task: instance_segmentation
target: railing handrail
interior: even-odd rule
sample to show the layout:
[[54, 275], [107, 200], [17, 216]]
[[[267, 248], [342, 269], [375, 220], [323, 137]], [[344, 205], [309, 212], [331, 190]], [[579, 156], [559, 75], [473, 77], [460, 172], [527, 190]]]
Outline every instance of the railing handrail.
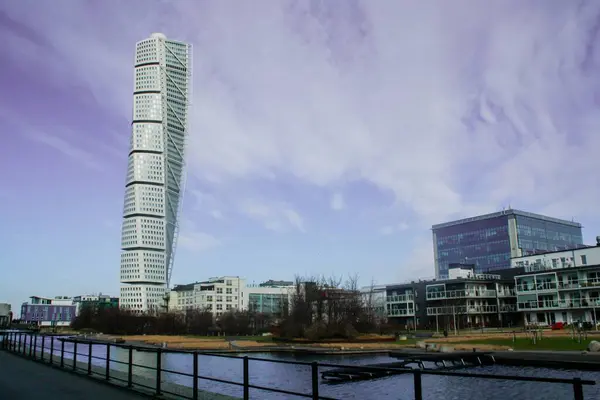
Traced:
[[[576, 400], [583, 400], [583, 385], [596, 385], [595, 381], [576, 378], [553, 378], [471, 373], [403, 368], [391, 368], [371, 366], [333, 364], [325, 363], [278, 360], [209, 352], [201, 352], [194, 350], [153, 348], [144, 346], [96, 341], [71, 337], [60, 337], [41, 335], [24, 332], [6, 332], [0, 342], [0, 349], [11, 351], [44, 362], [45, 350], [45, 337], [51, 337], [48, 363], [52, 364], [54, 353], [54, 338], [61, 342], [60, 351], [60, 368], [71, 368], [75, 371], [83, 369], [77, 366], [77, 355], [88, 357], [87, 374], [91, 376], [93, 372], [91, 359], [105, 360], [105, 379], [110, 381], [110, 362], [128, 365], [128, 387], [133, 388], [132, 367], [143, 367], [156, 372], [155, 391], [157, 395], [169, 392], [161, 388], [161, 373], [177, 374], [190, 377], [195, 377], [193, 384], [193, 399], [198, 399], [198, 379], [202, 379], [240, 386], [244, 389], [244, 399], [249, 399], [249, 388], [257, 389], [306, 398], [331, 400], [335, 399], [319, 395], [319, 367], [353, 369], [387, 372], [392, 371], [400, 371], [413, 374], [415, 389], [415, 399], [422, 400], [422, 375], [432, 375], [487, 379], [568, 384], [572, 385]], [[311, 366], [312, 394], [289, 391], [277, 388], [272, 388], [256, 385], [250, 383], [248, 361], [255, 361], [284, 364]], [[243, 382], [232, 381], [205, 376], [199, 376], [198, 371], [198, 356], [212, 356], [239, 359], [243, 361]], [[185, 373], [166, 369], [161, 367], [161, 357], [163, 353], [175, 353], [192, 354], [194, 358], [193, 374]], [[153, 352], [157, 354], [157, 367], [134, 364], [132, 356], [134, 350], [148, 352]], [[129, 358], [128, 362], [116, 360], [110, 357], [110, 350], [112, 346], [129, 350]], [[92, 355], [92, 345], [106, 345], [106, 358]], [[78, 353], [77, 344], [86, 345], [90, 353]], [[65, 365], [64, 353], [69, 353], [73, 355], [72, 363]], [[74, 343], [73, 351], [66, 351], [63, 343]], [[37, 359], [37, 351], [41, 346], [41, 356]], [[38, 346], [38, 337], [42, 337], [42, 345]]]

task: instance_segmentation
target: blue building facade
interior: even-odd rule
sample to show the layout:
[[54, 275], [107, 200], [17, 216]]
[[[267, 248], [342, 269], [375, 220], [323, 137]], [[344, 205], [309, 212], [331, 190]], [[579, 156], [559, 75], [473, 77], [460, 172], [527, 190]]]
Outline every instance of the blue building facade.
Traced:
[[583, 246], [582, 227], [580, 223], [545, 216], [522, 211], [509, 209], [499, 212], [436, 225], [432, 226], [436, 277], [443, 278], [448, 277], [448, 266], [452, 263], [466, 263], [475, 264], [475, 273], [486, 273], [510, 267], [510, 258], [542, 252], [563, 250], [577, 248]]

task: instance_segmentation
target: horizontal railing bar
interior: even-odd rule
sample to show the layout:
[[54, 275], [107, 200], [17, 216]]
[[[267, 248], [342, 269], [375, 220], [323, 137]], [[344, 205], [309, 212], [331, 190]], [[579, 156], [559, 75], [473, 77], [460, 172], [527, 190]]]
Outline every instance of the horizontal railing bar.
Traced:
[[184, 376], [193, 378], [194, 376], [193, 374], [177, 371], [170, 370], [162, 368], [161, 371], [165, 373], [167, 373]]
[[[263, 387], [263, 386], [249, 384], [248, 387], [254, 389], [262, 390], [270, 392], [274, 392], [279, 393], [291, 395], [295, 396], [300, 397], [312, 398], [314, 396], [312, 394], [300, 393], [290, 391], [282, 389]], [[319, 396], [319, 399], [330, 400], [336, 400], [338, 399], [332, 398]]]
[[239, 382], [223, 380], [224, 379], [210, 377], [198, 375], [197, 378], [199, 379], [203, 379], [211, 381], [234, 385], [239, 386], [244, 386], [244, 384]]

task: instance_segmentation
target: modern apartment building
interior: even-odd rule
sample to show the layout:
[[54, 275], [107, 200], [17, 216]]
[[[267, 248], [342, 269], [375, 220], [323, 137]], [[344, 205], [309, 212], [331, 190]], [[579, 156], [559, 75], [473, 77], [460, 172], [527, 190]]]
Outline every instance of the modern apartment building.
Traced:
[[494, 213], [440, 224], [432, 226], [436, 278], [447, 278], [449, 265], [455, 263], [474, 264], [476, 273], [490, 273], [510, 267], [512, 258], [543, 251], [555, 251], [575, 248], [583, 246], [582, 227], [580, 223], [550, 217], [512, 209]]
[[401, 284], [391, 285], [386, 286], [386, 312], [389, 321], [409, 328], [446, 329], [493, 326], [506, 326], [518, 324], [519, 318], [517, 313], [516, 298], [513, 279], [518, 270], [506, 269], [503, 274], [477, 274], [473, 265], [457, 264], [451, 264], [448, 279], [439, 280], [419, 281]]
[[515, 277], [518, 310], [523, 313], [523, 324], [551, 325], [558, 322], [566, 323], [583, 322], [597, 324], [597, 317], [600, 317], [600, 236], [597, 240], [597, 246], [519, 257], [512, 260], [512, 266], [523, 269], [524, 273]]
[[251, 312], [265, 314], [280, 317], [288, 310], [291, 303], [291, 297], [295, 287], [293, 282], [289, 281], [275, 281], [271, 280], [257, 285], [248, 285], [247, 288], [249, 299], [249, 305], [248, 310]]
[[164, 34], [156, 33], [136, 44], [132, 129], [125, 192], [121, 245], [122, 249], [120, 274], [122, 307], [138, 312], [158, 309], [164, 305], [173, 266], [178, 230], [178, 220], [183, 193], [186, 139], [188, 134], [188, 107], [191, 96], [191, 45], [167, 39]]
[[21, 309], [21, 322], [29, 324], [34, 324], [41, 327], [46, 326], [54, 326], [58, 327], [65, 326], [69, 326], [71, 322], [76, 316], [76, 308], [71, 297], [65, 296], [58, 296], [53, 298], [49, 298], [37, 296], [31, 296], [30, 301], [22, 304]]
[[221, 316], [224, 312], [236, 310], [245, 310], [248, 308], [249, 298], [245, 279], [235, 276], [214, 277], [206, 281], [182, 285], [177, 285], [171, 290], [169, 298], [169, 310], [180, 310], [182, 311], [196, 309], [212, 312], [217, 317]]

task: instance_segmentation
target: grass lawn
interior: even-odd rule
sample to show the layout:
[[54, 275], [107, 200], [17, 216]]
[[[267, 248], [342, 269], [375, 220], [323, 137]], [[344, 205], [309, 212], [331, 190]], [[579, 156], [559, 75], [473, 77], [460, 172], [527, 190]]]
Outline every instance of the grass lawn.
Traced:
[[[508, 346], [516, 350], [543, 350], [566, 351], [581, 351], [586, 350], [587, 344], [594, 339], [589, 337], [586, 341], [582, 336], [582, 343], [578, 343], [577, 341], [570, 338], [570, 337], [547, 337], [540, 340], [539, 339], [535, 345], [529, 338], [517, 338], [515, 342], [511, 339], [507, 338], [472, 340], [456, 342], [454, 344], [484, 344], [491, 345]], [[452, 343], [447, 344], [452, 345]]]

